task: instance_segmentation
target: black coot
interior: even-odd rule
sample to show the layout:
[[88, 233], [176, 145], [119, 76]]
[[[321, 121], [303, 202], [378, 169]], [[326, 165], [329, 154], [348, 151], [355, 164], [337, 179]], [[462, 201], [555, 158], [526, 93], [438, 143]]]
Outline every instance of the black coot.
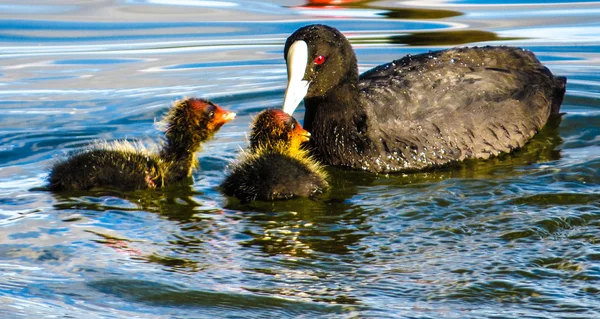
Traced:
[[75, 153], [67, 159], [56, 164], [52, 169], [49, 176], [49, 188], [56, 191], [69, 190], [87, 190], [99, 187], [112, 188], [122, 190], [132, 190], [161, 187], [185, 180], [197, 162], [194, 156], [204, 141], [210, 139], [221, 126], [235, 117], [235, 113], [226, 111], [208, 100], [190, 98], [176, 102], [163, 121], [166, 126], [165, 136], [166, 140], [159, 153], [153, 153], [138, 145], [126, 142], [98, 143], [92, 148]]
[[349, 42], [337, 29], [323, 25], [310, 25], [297, 30], [287, 40], [284, 50], [288, 71], [288, 83], [283, 109], [291, 115], [303, 97], [306, 109], [304, 126], [312, 135], [311, 142], [317, 156], [327, 164], [343, 166], [375, 172], [397, 172], [423, 170], [441, 166], [471, 158], [484, 159], [522, 147], [547, 121], [550, 115], [558, 113], [565, 92], [566, 78], [554, 76], [531, 52], [520, 48], [496, 47], [457, 48], [410, 56], [377, 67], [359, 76], [356, 56]]

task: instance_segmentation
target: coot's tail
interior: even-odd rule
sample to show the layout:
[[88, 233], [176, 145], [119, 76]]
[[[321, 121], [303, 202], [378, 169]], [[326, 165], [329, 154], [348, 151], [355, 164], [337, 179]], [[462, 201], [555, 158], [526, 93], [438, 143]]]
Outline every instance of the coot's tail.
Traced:
[[561, 105], [562, 104], [566, 89], [566, 86], [567, 78], [563, 76], [556, 76], [558, 77], [554, 77], [555, 83], [555, 85], [551, 109], [551, 115], [558, 114], [559, 114]]

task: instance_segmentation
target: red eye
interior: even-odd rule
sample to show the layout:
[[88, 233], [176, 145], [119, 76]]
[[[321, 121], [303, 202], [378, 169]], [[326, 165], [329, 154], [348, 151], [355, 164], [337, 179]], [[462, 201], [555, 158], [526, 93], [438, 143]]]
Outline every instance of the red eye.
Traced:
[[324, 63], [325, 61], [325, 57], [321, 55], [319, 56], [318, 56], [314, 59], [314, 63], [318, 65], [320, 65]]

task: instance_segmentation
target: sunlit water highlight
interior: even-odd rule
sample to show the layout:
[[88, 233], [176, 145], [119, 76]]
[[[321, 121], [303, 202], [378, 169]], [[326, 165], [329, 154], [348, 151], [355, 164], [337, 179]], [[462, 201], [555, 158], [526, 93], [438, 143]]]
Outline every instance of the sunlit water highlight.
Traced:
[[[600, 318], [600, 38], [599, 3], [594, 1], [403, 1], [349, 1], [344, 5], [282, 1], [133, 1], [99, 2], [0, 3], [0, 288], [0, 317], [5, 318], [286, 318]], [[317, 199], [243, 205], [222, 196], [218, 189], [230, 162], [244, 145], [251, 117], [266, 107], [281, 108], [286, 75], [282, 52], [286, 36], [308, 23], [325, 23], [343, 30], [355, 46], [362, 71], [404, 55], [460, 45], [518, 45], [532, 50], [557, 74], [569, 77], [562, 118], [553, 120], [529, 145], [515, 154], [442, 171], [396, 176], [381, 176], [331, 169], [333, 191]], [[57, 194], [42, 191], [49, 167], [67, 153], [99, 140], [129, 139], [156, 140], [161, 137], [154, 125], [174, 100], [186, 96], [207, 97], [239, 114], [237, 119], [222, 129], [199, 155], [201, 170], [194, 173], [194, 184], [165, 190], [127, 193], [109, 191]]]

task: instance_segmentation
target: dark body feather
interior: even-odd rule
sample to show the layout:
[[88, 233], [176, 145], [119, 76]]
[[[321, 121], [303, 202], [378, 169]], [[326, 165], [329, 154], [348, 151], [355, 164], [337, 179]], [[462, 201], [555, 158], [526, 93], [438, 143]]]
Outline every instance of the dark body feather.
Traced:
[[[304, 127], [312, 133], [311, 141], [318, 157], [326, 163], [377, 172], [402, 172], [428, 169], [471, 158], [485, 159], [521, 147], [543, 127], [551, 114], [557, 114], [565, 92], [566, 78], [556, 77], [530, 52], [519, 48], [503, 47], [458, 48], [405, 57], [377, 67], [358, 76], [355, 56], [347, 40], [336, 29], [318, 25], [301, 29], [289, 38], [286, 47], [298, 40], [307, 41], [309, 49], [309, 59], [320, 52], [337, 52], [345, 57], [328, 61], [335, 65], [310, 68], [305, 76], [312, 82], [305, 100], [306, 111]], [[325, 78], [331, 85], [321, 84], [323, 73], [339, 70], [337, 79]]]
[[159, 158], [135, 152], [101, 149], [93, 149], [75, 154], [67, 161], [61, 162], [54, 167], [50, 175], [49, 182], [53, 190], [84, 190], [98, 187], [115, 188], [122, 190], [132, 190], [159, 187], [164, 186], [164, 174], [162, 170], [165, 165]]
[[277, 150], [263, 150], [258, 156], [253, 156], [250, 160], [246, 159], [234, 167], [222, 184], [224, 194], [238, 198], [243, 202], [248, 202], [256, 200], [263, 200], [267, 201], [297, 197], [309, 197], [321, 193], [329, 187], [322, 175], [310, 169], [305, 162], [295, 157]]

